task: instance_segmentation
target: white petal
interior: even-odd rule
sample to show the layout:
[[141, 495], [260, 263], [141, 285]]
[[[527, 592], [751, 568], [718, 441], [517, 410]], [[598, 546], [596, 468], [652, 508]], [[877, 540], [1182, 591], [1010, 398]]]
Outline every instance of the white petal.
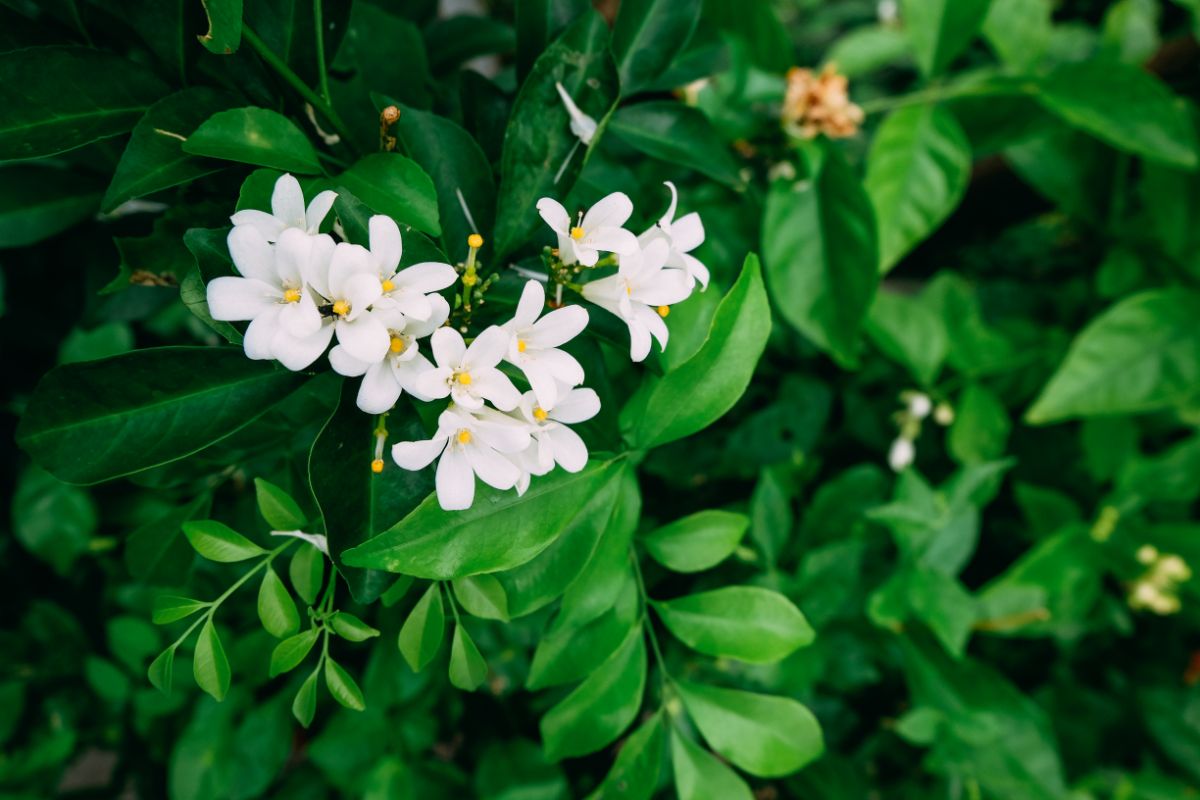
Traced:
[[685, 300], [691, 294], [691, 280], [685, 271], [676, 269], [661, 269], [653, 276], [635, 287], [631, 297], [634, 301], [653, 306], [671, 305]]
[[665, 350], [669, 334], [669, 330], [663, 319], [655, 310], [645, 306], [637, 305], [635, 309], [635, 314], [638, 320], [658, 342], [661, 349]]
[[618, 275], [611, 275], [607, 277], [591, 281], [583, 285], [582, 294], [584, 298], [615, 313], [616, 304], [621, 296], [625, 295], [624, 280]]
[[276, 306], [253, 318], [244, 335], [243, 345], [247, 357], [256, 360], [269, 360], [275, 358], [272, 349], [272, 342], [279, 330], [279, 307]]
[[689, 252], [702, 244], [705, 238], [705, 232], [699, 214], [693, 211], [673, 223], [671, 227], [671, 241], [672, 247], [682, 253]]
[[670, 181], [665, 181], [664, 184], [669, 190], [671, 194], [671, 199], [668, 208], [664, 214], [660, 217], [659, 224], [665, 227], [670, 227], [674, 218], [677, 209], [678, 193], [674, 184]]
[[237, 212], [230, 217], [231, 223], [237, 228], [251, 228], [255, 230], [268, 242], [274, 242], [286, 227], [284, 223], [265, 211], [254, 209], [247, 209]]
[[499, 410], [508, 411], [515, 408], [520, 399], [520, 394], [509, 378], [497, 369], [493, 368], [477, 369], [471, 373], [472, 377], [471, 389], [472, 393], [492, 402]]
[[475, 389], [474, 384], [468, 387], [454, 381], [450, 386], [450, 395], [453, 402], [464, 409], [471, 411], [478, 410], [484, 406], [484, 401], [478, 394]]
[[396, 273], [393, 282], [398, 286], [402, 286], [426, 294], [439, 291], [452, 285], [458, 279], [457, 271], [448, 264], [436, 262], [419, 262]]
[[435, 367], [424, 372], [417, 376], [414, 382], [414, 386], [417, 391], [413, 394], [419, 394], [425, 397], [433, 399], [445, 397], [450, 393], [449, 382], [453, 371], [448, 367]]
[[451, 328], [442, 327], [433, 332], [430, 340], [433, 357], [439, 368], [456, 369], [462, 364], [466, 348], [463, 338], [459, 332]]
[[270, 532], [272, 536], [283, 537], [290, 537], [303, 540], [311, 544], [327, 556], [329, 556], [327, 537], [323, 534], [318, 534], [306, 533], [300, 530], [286, 531], [273, 531]]
[[651, 339], [649, 331], [643, 322], [636, 319], [627, 320], [631, 338], [630, 349], [630, 357], [633, 362], [642, 362], [649, 353], [651, 345]]
[[624, 225], [633, 212], [633, 205], [629, 197], [622, 192], [614, 192], [603, 198], [588, 210], [583, 219], [582, 227], [589, 232], [597, 228], [610, 227], [619, 227]]
[[284, 174], [277, 180], [272, 193], [271, 203], [273, 215], [287, 226], [306, 230], [305, 206], [302, 190], [297, 179], [290, 174]]
[[553, 198], [545, 197], [538, 201], [536, 207], [543, 220], [556, 232], [562, 235], [567, 235], [571, 226], [571, 218], [563, 205]]
[[499, 363], [506, 354], [511, 337], [509, 333], [499, 326], [491, 326], [480, 333], [466, 350], [461, 360], [462, 366], [474, 375], [475, 371], [493, 367]]
[[387, 362], [381, 361], [370, 366], [362, 380], [357, 397], [357, 405], [363, 411], [370, 414], [381, 414], [392, 408], [401, 395], [401, 387], [395, 377], [391, 367]]
[[552, 311], [536, 322], [525, 334], [524, 339], [528, 346], [539, 349], [555, 348], [569, 341], [583, 331], [588, 322], [588, 313], [582, 306], [572, 305]]
[[337, 192], [330, 190], [326, 190], [321, 192], [309, 203], [305, 213], [305, 227], [309, 233], [317, 233], [321, 225], [337, 198]]
[[554, 460], [568, 472], [578, 472], [586, 466], [588, 455], [586, 446], [582, 439], [576, 432], [565, 426], [560, 426], [545, 432], [542, 437], [551, 437]]
[[355, 358], [347, 353], [344, 347], [337, 345], [329, 352], [329, 360], [335, 372], [348, 377], [356, 377], [365, 374], [371, 365], [367, 362]]
[[374, 215], [369, 220], [369, 233], [370, 251], [384, 272], [394, 272], [400, 261], [402, 254], [402, 238], [398, 227], [393, 219], [385, 215]]
[[369, 313], [368, 309], [382, 295], [381, 284], [373, 274], [359, 273], [348, 277], [342, 284], [342, 294], [335, 299], [346, 299], [350, 304], [350, 311], [346, 318], [351, 321], [357, 320], [361, 316]]
[[329, 283], [329, 277], [331, 261], [336, 249], [336, 243], [328, 234], [320, 234], [315, 236], [309, 236], [310, 247], [307, 259], [301, 270], [301, 274], [305, 283], [320, 293], [323, 297], [328, 298], [330, 294]]
[[[391, 365], [394, 377], [403, 390], [408, 392], [418, 399], [427, 402], [434, 399], [420, 391], [418, 387], [419, 378], [426, 373], [435, 369], [429, 361], [419, 353], [415, 353], [412, 358], [404, 361], [392, 360]], [[441, 380], [440, 386], [445, 388], [445, 381]]]
[[428, 296], [414, 290], [406, 288], [402, 288], [393, 291], [388, 297], [405, 316], [417, 321], [426, 321], [432, 316], [434, 307], [430, 298], [437, 295]]
[[482, 442], [501, 453], [512, 454], [518, 453], [529, 447], [530, 443], [529, 427], [520, 421], [498, 413], [488, 414], [486, 408], [481, 412], [476, 413], [472, 429]]
[[311, 336], [300, 338], [291, 336], [281, 329], [272, 340], [271, 349], [276, 359], [289, 369], [296, 371], [306, 368], [319, 358], [328, 346], [333, 334], [333, 326], [327, 324]]
[[352, 357], [371, 363], [379, 361], [388, 353], [390, 342], [390, 337], [385, 327], [369, 313], [352, 320], [343, 319], [336, 322], [336, 329], [338, 341]]
[[329, 268], [328, 292], [321, 292], [330, 299], [345, 299], [345, 283], [354, 275], [365, 274], [373, 276], [378, 284], [379, 277], [373, 267], [369, 251], [359, 245], [339, 241], [332, 256]]
[[259, 280], [238, 277], [224, 276], [213, 279], [207, 286], [207, 301], [211, 315], [215, 320], [230, 321], [252, 320], [278, 304], [281, 294], [277, 288]]
[[299, 337], [306, 337], [316, 332], [322, 326], [322, 317], [316, 305], [311, 292], [304, 292], [299, 302], [283, 304], [281, 308], [280, 317], [281, 325], [289, 334]]
[[483, 482], [497, 489], [506, 490], [512, 488], [520, 477], [521, 471], [509, 460], [496, 451], [485, 445], [473, 441], [463, 448], [473, 470]]
[[416, 338], [423, 338], [431, 334], [445, 323], [450, 311], [448, 302], [439, 295], [434, 294], [426, 296], [431, 306], [431, 314], [427, 320], [419, 320], [407, 319], [405, 323], [404, 332]]
[[580, 243], [596, 250], [622, 254], [636, 252], [639, 248], [637, 237], [631, 232], [623, 228], [615, 227], [601, 227], [593, 229], [588, 229], [588, 233]]
[[436, 490], [440, 506], [445, 510], [465, 510], [473, 504], [475, 479], [474, 472], [465, 453], [459, 447], [447, 447], [438, 464], [436, 475]]
[[703, 289], [707, 289], [710, 278], [710, 274], [708, 268], [696, 258], [688, 254], [681, 254], [680, 258], [689, 277], [699, 282]]
[[599, 398], [596, 392], [589, 388], [579, 388], [568, 392], [549, 413], [549, 417], [556, 421], [569, 424], [579, 423], [592, 418], [599, 412], [601, 406]]
[[549, 409], [553, 408], [558, 398], [558, 383], [555, 379], [553, 373], [545, 366], [532, 359], [526, 365], [522, 366], [522, 371], [530, 385], [538, 405], [543, 409]]
[[[537, 352], [534, 359], [539, 366], [546, 370], [558, 381], [568, 386], [575, 386], [580, 384], [584, 381], [585, 375], [581, 366], [575, 358], [564, 351], [556, 349], [551, 349]], [[548, 410], [551, 406], [542, 406]]]
[[395, 443], [391, 451], [392, 457], [396, 464], [402, 468], [409, 470], [419, 470], [429, 465], [443, 450], [447, 442], [446, 438], [438, 436], [428, 440]]
[[521, 330], [532, 326], [545, 307], [545, 291], [541, 283], [535, 280], [528, 280], [523, 288], [519, 302], [512, 321], [512, 329]]
[[275, 247], [275, 266], [281, 283], [291, 288], [299, 288], [307, 279], [305, 273], [308, 268], [313, 242], [312, 238], [302, 230], [290, 227], [282, 233]]
[[267, 239], [260, 230], [250, 225], [237, 225], [230, 232], [227, 238], [227, 243], [234, 266], [241, 275], [275, 285], [280, 284], [275, 267], [275, 255]]

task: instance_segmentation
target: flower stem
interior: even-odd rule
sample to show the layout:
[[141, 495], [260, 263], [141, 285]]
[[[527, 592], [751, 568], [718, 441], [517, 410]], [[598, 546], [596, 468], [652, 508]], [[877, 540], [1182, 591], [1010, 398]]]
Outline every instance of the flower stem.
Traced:
[[637, 586], [642, 606], [642, 616], [641, 623], [648, 636], [657, 663], [666, 684], [674, 684], [674, 680], [667, 669], [666, 662], [661, 649], [654, 626], [649, 614], [650, 599], [646, 588], [638, 557], [631, 545], [629, 552], [633, 566]]
[[314, 28], [316, 40], [316, 51], [317, 67], [320, 93], [326, 104], [332, 105], [328, 83], [324, 42], [323, 15], [322, 0], [313, 0], [313, 8]]

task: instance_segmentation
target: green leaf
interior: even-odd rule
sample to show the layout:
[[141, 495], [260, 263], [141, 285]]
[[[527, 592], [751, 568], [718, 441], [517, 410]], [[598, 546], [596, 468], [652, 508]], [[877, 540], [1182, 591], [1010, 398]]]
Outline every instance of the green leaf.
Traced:
[[690, 435], [709, 426], [731, 409], [746, 390], [771, 331], [771, 316], [757, 256], [747, 256], [738, 279], [718, 306], [706, 339], [698, 351], [682, 365], [660, 377], [647, 376], [639, 389], [622, 409], [620, 419], [623, 437], [635, 449], [648, 449]]
[[324, 671], [327, 687], [336, 701], [344, 707], [357, 711], [365, 711], [365, 704], [362, 692], [353, 677], [342, 667], [331, 658], [326, 657]]
[[241, 41], [243, 0], [202, 0], [208, 23], [208, 31], [196, 37], [204, 47], [211, 52], [221, 55], [227, 55], [237, 51]]
[[887, 356], [906, 368], [922, 387], [932, 386], [949, 352], [949, 338], [945, 323], [934, 308], [925, 299], [882, 290], [876, 293], [866, 321], [866, 332], [875, 345]]
[[1090, 58], [1082, 62], [1059, 66], [1043, 80], [1034, 96], [1041, 105], [1067, 122], [1117, 148], [1156, 162], [1192, 169], [1198, 164], [1196, 134], [1187, 102], [1173, 94], [1161, 81], [1135, 66]]
[[1012, 426], [1008, 413], [1001, 399], [989, 389], [977, 383], [970, 383], [959, 396], [955, 408], [955, 418], [947, 438], [947, 447], [951, 456], [961, 464], [977, 464], [995, 460], [1003, 456]]
[[921, 71], [927, 76], [939, 75], [959, 55], [976, 36], [988, 12], [989, 0], [901, 0], [901, 14]]
[[282, 581], [272, 568], [268, 565], [258, 594], [257, 607], [259, 618], [265, 630], [276, 638], [283, 638], [292, 635], [299, 629], [300, 619], [295, 604]]
[[246, 107], [217, 112], [201, 124], [182, 145], [183, 151], [189, 154], [227, 160], [302, 174], [319, 174], [321, 170], [316, 152], [304, 132], [289, 119], [274, 111], [256, 107]]
[[592, 753], [615, 741], [634, 719], [641, 705], [646, 678], [646, 653], [642, 626], [633, 627], [620, 648], [582, 683], [544, 715], [539, 724], [547, 757], [553, 761]]
[[679, 639], [695, 650], [714, 657], [729, 657], [752, 663], [771, 663], [780, 660], [813, 641], [814, 633], [801, 612], [789, 599], [778, 593], [764, 588], [747, 586], [728, 586], [667, 601], [656, 601], [653, 606], [666, 627]]
[[675, 57], [684, 49], [699, 19], [702, 3], [698, 0], [623, 0], [613, 28], [612, 37], [612, 49], [618, 69], [622, 94], [628, 96], [651, 84], [668, 68]]
[[983, 35], [1004, 63], [1020, 71], [1030, 71], [1042, 60], [1053, 35], [1053, 23], [1052, 16], [1054, 9], [1052, 0], [992, 0], [982, 28]]
[[961, 201], [969, 181], [972, 161], [970, 146], [959, 124], [951, 113], [934, 104], [899, 109], [888, 116], [877, 131], [869, 153], [865, 188], [873, 204], [878, 225], [880, 271], [886, 273], [907, 253], [937, 229]]
[[[60, 366], [50, 371], [38, 384], [18, 427], [17, 440], [43, 468], [70, 483], [93, 483], [134, 473], [188, 456], [250, 424], [304, 381], [305, 377], [276, 366], [248, 360], [238, 348], [166, 347], [140, 350], [106, 359]], [[78, 458], [81, 451], [89, 453], [86, 459]]]
[[159, 654], [150, 664], [147, 671], [148, 678], [152, 685], [165, 694], [170, 694], [173, 678], [173, 665], [176, 646], [171, 646]]
[[433, 582], [413, 609], [400, 631], [398, 642], [400, 651], [414, 672], [420, 671], [437, 655], [444, 633], [445, 617], [440, 587], [439, 583]]
[[315, 604], [324, 582], [325, 556], [318, 548], [306, 542], [302, 542], [298, 547], [289, 564], [289, 578], [297, 594], [310, 606]]
[[719, 759], [692, 741], [683, 737], [676, 727], [671, 730], [671, 752], [674, 777], [679, 800], [707, 800], [718, 797], [724, 800], [753, 800], [754, 796], [744, 781]]
[[464, 13], [432, 20], [422, 31], [431, 71], [436, 74], [450, 73], [465, 62], [483, 55], [512, 55], [516, 40], [514, 28], [505, 21], [491, 17]]
[[[585, 160], [603, 132], [598, 129], [590, 147], [574, 152], [565, 170], [562, 166], [580, 141], [569, 130], [568, 115], [554, 84], [559, 81], [580, 109], [602, 125], [618, 95], [618, 77], [608, 45], [608, 30], [602, 16], [588, 9], [540, 56], [515, 98], [504, 140], [494, 242], [496, 260], [502, 260], [524, 243], [539, 221], [535, 203], [543, 196], [565, 197], [573, 185]], [[518, 36], [522, 29], [518, 19]]]
[[307, 729], [315, 716], [316, 700], [317, 671], [313, 671], [304, 681], [293, 700], [292, 707], [292, 714], [302, 726]]
[[189, 182], [223, 169], [226, 165], [216, 161], [193, 157], [184, 152], [182, 144], [206, 120], [215, 113], [235, 105], [235, 96], [205, 87], [194, 87], [179, 91], [160, 100], [150, 107], [135, 126], [103, 198], [101, 206], [106, 212], [126, 201]]
[[526, 684], [528, 689], [539, 689], [581, 680], [593, 672], [625, 642], [632, 628], [640, 626], [638, 597], [633, 580], [625, 582], [614, 602], [597, 617], [582, 622], [561, 624], [558, 619], [540, 638], [532, 659]]
[[749, 518], [743, 514], [717, 510], [706, 510], [695, 513], [664, 526], [644, 536], [642, 540], [647, 550], [654, 559], [670, 570], [686, 573], [702, 571], [713, 567], [733, 553], [749, 527]]
[[746, 772], [761, 777], [777, 777], [790, 774], [820, 756], [824, 748], [822, 733], [817, 721], [808, 709], [793, 699], [758, 694], [680, 681], [677, 686], [686, 709], [710, 746], [718, 753]]
[[516, 50], [517, 70], [519, 76], [526, 76], [539, 56], [546, 48], [570, 23], [590, 10], [592, 4], [587, 0], [515, 0], [515, 11], [517, 46]]
[[1024, 418], [1032, 425], [1044, 424], [1077, 417], [1144, 413], [1188, 403], [1200, 393], [1200, 328], [1196, 324], [1200, 310], [1200, 295], [1184, 289], [1164, 289], [1145, 292], [1122, 300], [1089, 323], [1076, 338], [1063, 361]]
[[[489, 234], [494, 226], [496, 191], [491, 164], [473, 137], [459, 125], [446, 118], [405, 106], [394, 130], [403, 141], [407, 152], [443, 190], [437, 194], [438, 212], [444, 248], [452, 263], [465, 261], [468, 251], [467, 239], [472, 233]], [[464, 203], [475, 223], [469, 221], [463, 210]]]
[[434, 236], [441, 234], [438, 206], [438, 196], [432, 180], [415, 161], [396, 153], [374, 153], [359, 160], [349, 169], [333, 179], [334, 183], [345, 187], [360, 200], [375, 211], [390, 216], [399, 223], [406, 224]]
[[297, 502], [281, 488], [261, 478], [255, 478], [256, 501], [260, 513], [273, 530], [287, 531], [298, 530], [304, 527], [307, 519]]
[[196, 644], [193, 659], [193, 674], [198, 686], [218, 701], [223, 700], [229, 688], [231, 676], [229, 663], [215, 627], [210, 617], [201, 628]]
[[269, 673], [272, 678], [292, 670], [304, 660], [318, 639], [319, 631], [314, 628], [294, 635], [278, 643], [273, 650], [270, 658]]
[[624, 106], [617, 110], [607, 126], [612, 133], [643, 153], [671, 164], [693, 169], [715, 180], [735, 188], [743, 187], [740, 169], [728, 146], [702, 112], [673, 100], [662, 100]]
[[347, 612], [339, 611], [330, 618], [329, 623], [334, 633], [343, 638], [353, 642], [360, 642], [380, 635], [380, 631], [368, 625], [357, 617]]
[[[465, 511], [444, 511], [432, 494], [412, 512], [389, 530], [342, 554], [347, 565], [381, 569], [436, 580], [446, 580], [510, 568], [525, 563], [547, 548], [587, 505], [587, 499], [620, 474], [619, 462], [593, 463], [577, 474], [558, 471], [537, 480], [523, 496], [479, 486], [473, 507]], [[495, 531], [505, 531], [505, 536], [497, 536]]]
[[[650, 800], [658, 787], [659, 777], [666, 741], [663, 714], [658, 712], [629, 736], [621, 745], [613, 765], [599, 788], [597, 796], [606, 800]], [[726, 795], [716, 795], [724, 799]]]
[[214, 520], [198, 520], [184, 523], [182, 527], [184, 532], [193, 548], [203, 557], [209, 560], [222, 563], [233, 563], [264, 555], [266, 551], [248, 539], [222, 523]]
[[505, 621], [509, 620], [507, 596], [503, 585], [495, 576], [484, 574], [454, 580], [452, 584], [455, 595], [465, 610], [474, 616], [482, 618]]
[[17, 164], [0, 168], [0, 249], [22, 247], [36, 243], [62, 232], [94, 215], [98, 208], [102, 185], [91, 176], [77, 171], [44, 164]]
[[64, 152], [92, 142], [129, 131], [150, 105], [166, 93], [167, 89], [152, 70], [114, 53], [89, 48], [69, 46], [21, 48], [0, 54], [0, 105], [5, 111], [0, 127], [0, 160], [29, 159]]
[[871, 203], [854, 173], [838, 151], [826, 145], [821, 151], [810, 179], [797, 182], [776, 181], [771, 186], [766, 205], [762, 238], [768, 284], [773, 302], [781, 317], [843, 365], [855, 364], [859, 332], [879, 282], [876, 231]]
[[49, 564], [61, 575], [68, 574], [76, 560], [90, 549], [99, 521], [97, 508], [89, 492], [64, 483], [37, 467], [31, 467], [22, 474], [13, 498], [12, 519], [15, 538], [30, 552]]
[[762, 468], [750, 499], [749, 530], [750, 536], [769, 570], [774, 568], [784, 548], [790, 540], [795, 518], [792, 508], [795, 490], [790, 480], [790, 474], [787, 465]]
[[152, 616], [152, 621], [156, 624], [168, 624], [188, 617], [200, 610], [210, 607], [211, 603], [184, 597], [164, 595], [154, 597]]
[[488, 673], [488, 666], [469, 634], [461, 625], [456, 625], [453, 636], [449, 668], [449, 678], [452, 685], [464, 691], [474, 691], [486, 680]]
[[232, 261], [226, 244], [229, 228], [213, 229], [191, 228], [184, 233], [183, 242], [193, 258], [194, 264], [185, 274], [180, 284], [180, 299], [190, 312], [229, 343], [240, 346], [243, 342], [243, 335], [231, 322], [214, 320], [208, 307], [206, 281], [221, 276], [234, 274]]
[[141, 582], [151, 585], [173, 585], [182, 584], [195, 558], [195, 554], [182, 532], [183, 523], [193, 518], [207, 513], [211, 497], [205, 492], [188, 505], [176, 508], [134, 530], [126, 539], [124, 551], [124, 560], [131, 576]]

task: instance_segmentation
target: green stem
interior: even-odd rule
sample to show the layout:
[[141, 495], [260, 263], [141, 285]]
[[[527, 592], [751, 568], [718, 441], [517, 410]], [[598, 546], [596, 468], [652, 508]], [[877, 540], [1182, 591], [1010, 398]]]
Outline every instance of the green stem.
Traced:
[[455, 622], [456, 626], [461, 627], [461, 621], [458, 608], [452, 591], [447, 587], [445, 586], [445, 582], [439, 582], [439, 586], [444, 590], [447, 596], [447, 601], [451, 609]]
[[327, 105], [332, 103], [329, 89], [325, 55], [324, 40], [322, 0], [313, 0], [313, 8], [314, 26], [316, 41], [316, 52], [318, 76], [320, 93]]
[[252, 568], [234, 583], [223, 593], [211, 602], [209, 609], [204, 616], [211, 618], [222, 603], [232, 595], [252, 577], [271, 564], [274, 559], [298, 540], [291, 539], [271, 551]]
[[185, 641], [198, 626], [210, 618], [210, 614], [209, 613], [199, 615], [196, 619], [180, 637], [172, 644], [170, 649], [176, 648]]
[[667, 669], [666, 664], [649, 611], [651, 601], [645, 586], [644, 579], [637, 554], [631, 546], [629, 551], [631, 560], [633, 564], [636, 582], [642, 606], [642, 617], [641, 622], [648, 635], [656, 661], [666, 683], [674, 684], [674, 680]]
[[904, 107], [964, 98], [1012, 95], [1028, 95], [1033, 93], [1036, 87], [1031, 85], [1007, 83], [1001, 84], [979, 83], [981, 84], [961, 84], [934, 86], [904, 95], [880, 98], [866, 101], [860, 104], [864, 114], [873, 114]]
[[292, 71], [290, 67], [272, 51], [265, 44], [249, 26], [243, 26], [243, 38], [268, 65], [303, 98], [327, 118], [344, 142], [349, 144], [351, 137], [340, 117], [330, 104], [307, 85]]

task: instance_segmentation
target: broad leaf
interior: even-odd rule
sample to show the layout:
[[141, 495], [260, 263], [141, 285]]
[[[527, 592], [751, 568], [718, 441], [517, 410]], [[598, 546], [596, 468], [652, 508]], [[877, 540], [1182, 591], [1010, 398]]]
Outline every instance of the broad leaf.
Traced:
[[683, 50], [699, 20], [702, 3], [698, 0], [623, 0], [613, 28], [612, 47], [620, 78], [621, 91], [626, 96], [631, 95], [654, 82], [670, 65], [675, 56]]
[[211, 604], [207, 602], [184, 597], [161, 595], [154, 598], [152, 619], [155, 624], [167, 624], [186, 618], [203, 609], [208, 608]]
[[902, 0], [902, 16], [919, 65], [926, 76], [932, 76], [943, 72], [953, 59], [960, 54], [977, 34], [988, 12], [989, 0]]
[[221, 55], [231, 54], [238, 49], [241, 40], [243, 0], [202, 0], [208, 23], [208, 30], [197, 37], [201, 44], [209, 51]]
[[711, 568], [732, 554], [748, 529], [750, 520], [743, 514], [718, 510], [706, 510], [695, 513], [664, 526], [644, 536], [642, 542], [652, 557], [667, 568], [677, 572], [696, 572]]
[[813, 642], [814, 632], [797, 607], [784, 596], [771, 590], [748, 586], [731, 586], [664, 601], [655, 602], [653, 606], [665, 625], [676, 637], [695, 650], [714, 657], [728, 657], [754, 663], [769, 663], [781, 660], [799, 648]]
[[748, 786], [737, 774], [718, 758], [697, 744], [682, 736], [677, 729], [672, 728], [671, 735], [672, 764], [678, 800], [707, 800], [718, 797], [724, 800], [753, 800], [754, 796]]
[[503, 584], [494, 575], [484, 574], [457, 579], [452, 582], [453, 592], [464, 610], [476, 617], [505, 621], [509, 620], [508, 601]]
[[453, 636], [449, 666], [449, 678], [452, 685], [465, 691], [474, 691], [486, 680], [488, 673], [487, 665], [471, 637], [461, 625], [456, 625]]
[[557, 36], [573, 21], [591, 10], [590, 0], [516, 0], [515, 5], [517, 48], [516, 56], [518, 77], [527, 75], [538, 57]]
[[1053, 35], [1053, 0], [992, 0], [982, 28], [983, 35], [1003, 62], [1019, 70], [1027, 71], [1036, 66], [1044, 55]]
[[93, 216], [99, 208], [103, 184], [91, 176], [75, 170], [64, 169], [44, 164], [16, 164], [0, 169], [0, 249], [22, 247], [34, 244], [57, 234]]
[[932, 386], [948, 355], [950, 344], [945, 323], [931, 304], [922, 298], [881, 290], [876, 295], [866, 321], [866, 333], [883, 354], [905, 367], [920, 386]]
[[599, 797], [605, 800], [649, 800], [656, 791], [666, 743], [663, 714], [658, 713], [623, 741], [612, 766], [599, 790]]
[[217, 112], [201, 124], [182, 145], [183, 151], [191, 155], [204, 156], [303, 174], [318, 174], [321, 170], [315, 150], [306, 135], [289, 119], [274, 111], [255, 107], [246, 107]]
[[234, 563], [264, 555], [266, 551], [242, 535], [220, 522], [213, 520], [198, 520], [183, 523], [183, 530], [190, 544], [203, 558], [220, 563]]
[[229, 688], [231, 676], [229, 663], [213, 622], [209, 618], [201, 628], [196, 644], [193, 659], [193, 672], [197, 685], [216, 700], [223, 700]]
[[255, 478], [256, 499], [259, 511], [267, 523], [275, 530], [290, 531], [302, 528], [307, 520], [306, 516], [294, 499], [279, 487], [261, 478]]
[[319, 634], [318, 629], [314, 628], [294, 635], [278, 643], [273, 650], [270, 658], [269, 671], [270, 676], [274, 677], [292, 670], [303, 661], [317, 641]]
[[441, 233], [438, 206], [438, 195], [430, 178], [415, 161], [396, 153], [375, 153], [362, 158], [349, 169], [334, 179], [334, 184], [344, 186], [360, 200], [376, 212], [388, 215], [398, 222], [435, 236]]
[[362, 692], [357, 683], [348, 672], [331, 658], [326, 658], [324, 671], [327, 687], [336, 701], [344, 707], [357, 711], [365, 710], [365, 704]]
[[269, 565], [265, 571], [264, 578], [260, 585], [257, 604], [259, 618], [265, 630], [276, 638], [283, 638], [292, 635], [299, 629], [300, 619], [295, 604], [282, 581]]
[[611, 132], [638, 150], [668, 163], [692, 169], [729, 186], [737, 188], [743, 185], [739, 167], [728, 146], [702, 112], [674, 101], [651, 101], [621, 107], [613, 116], [608, 127]]
[[433, 582], [413, 609], [399, 633], [398, 645], [403, 656], [413, 671], [420, 671], [435, 657], [440, 647], [445, 628], [445, 614], [439, 583]]
[[531, 662], [526, 685], [532, 690], [578, 681], [590, 674], [625, 642], [632, 628], [639, 625], [639, 600], [633, 581], [624, 584], [613, 605], [595, 618], [578, 624], [555, 624], [540, 637]]
[[338, 611], [329, 620], [329, 625], [333, 632], [343, 638], [353, 642], [359, 642], [380, 636], [380, 631], [368, 625], [357, 617], [347, 612]]

